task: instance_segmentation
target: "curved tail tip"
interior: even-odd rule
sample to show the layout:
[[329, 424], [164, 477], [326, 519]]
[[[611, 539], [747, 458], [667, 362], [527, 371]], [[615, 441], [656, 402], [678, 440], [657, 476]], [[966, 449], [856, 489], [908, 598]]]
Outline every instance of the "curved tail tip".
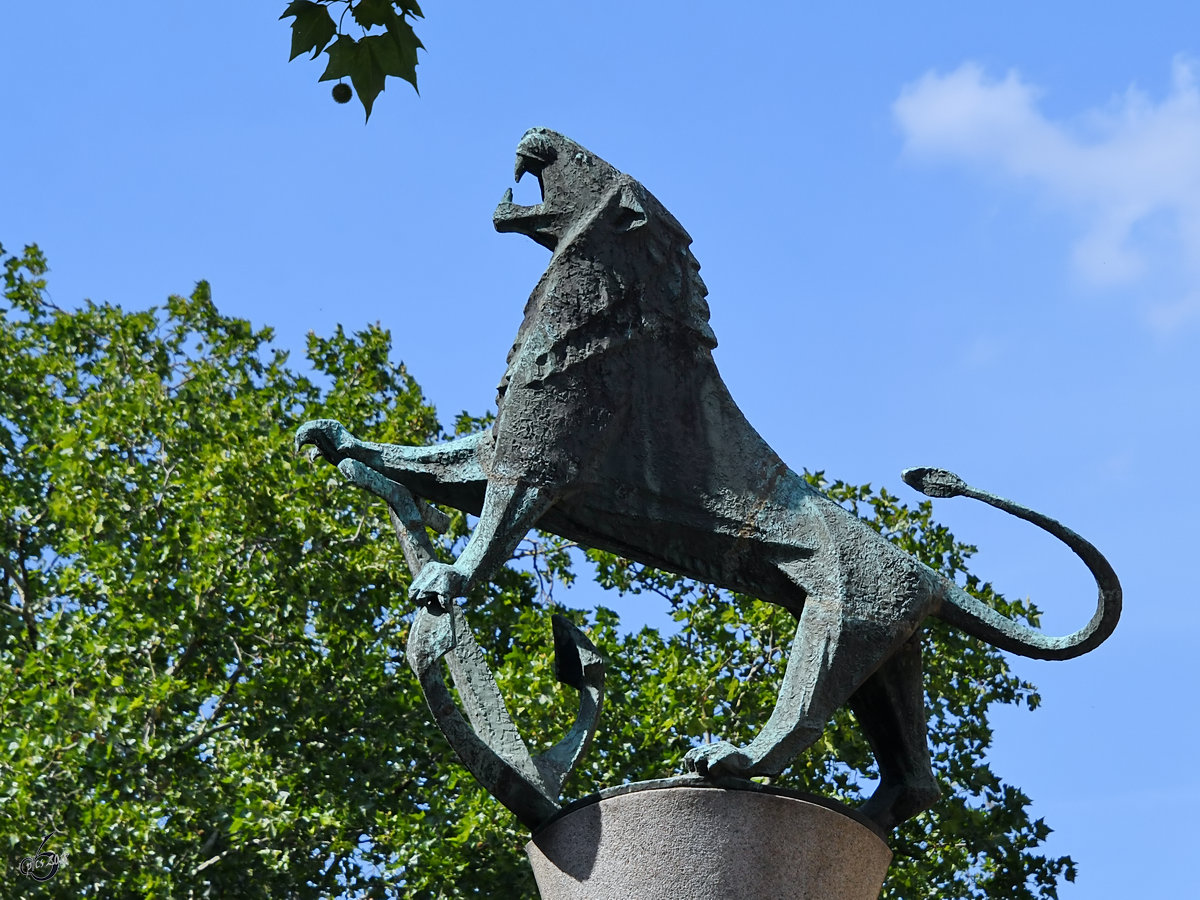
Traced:
[[967, 489], [966, 483], [958, 476], [944, 469], [929, 467], [916, 467], [903, 470], [901, 476], [905, 483], [927, 496], [938, 498], [944, 498], [962, 495]]

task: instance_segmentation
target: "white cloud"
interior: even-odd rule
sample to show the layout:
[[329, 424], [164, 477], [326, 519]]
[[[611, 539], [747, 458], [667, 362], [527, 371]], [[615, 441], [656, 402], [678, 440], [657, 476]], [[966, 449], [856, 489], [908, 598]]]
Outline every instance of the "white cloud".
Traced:
[[[1200, 97], [1192, 62], [1181, 58], [1174, 60], [1171, 87], [1159, 103], [1132, 86], [1102, 109], [1090, 110], [1068, 122], [1049, 119], [1038, 107], [1041, 91], [1013, 71], [999, 79], [989, 77], [980, 66], [968, 62], [946, 75], [930, 72], [905, 87], [892, 107], [902, 131], [907, 153], [916, 158], [966, 163], [1034, 186], [1044, 196], [1072, 212], [1084, 226], [1070, 254], [1074, 268], [1088, 281], [1099, 286], [1131, 285], [1146, 279], [1148, 260], [1167, 262], [1186, 276], [1188, 294], [1200, 295]], [[1196, 308], [1195, 302], [1174, 302], [1172, 311], [1161, 316], [1158, 325], [1177, 324]]]
[[1167, 335], [1179, 330], [1189, 323], [1200, 318], [1200, 295], [1194, 294], [1189, 294], [1177, 300], [1155, 304], [1148, 311], [1147, 319], [1150, 325], [1158, 334]]

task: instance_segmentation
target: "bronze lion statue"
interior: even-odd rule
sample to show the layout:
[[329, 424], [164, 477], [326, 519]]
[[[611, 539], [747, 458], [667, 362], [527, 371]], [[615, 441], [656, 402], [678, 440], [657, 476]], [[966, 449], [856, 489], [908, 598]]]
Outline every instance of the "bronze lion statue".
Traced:
[[972, 488], [940, 469], [907, 470], [905, 480], [931, 496], [970, 495], [1037, 524], [1066, 542], [1085, 561], [1100, 588], [1097, 612], [1086, 626], [1068, 637], [1050, 637], [1002, 616], [941, 575], [889, 543], [855, 515], [814, 489], [773, 451], [739, 411], [716, 369], [705, 287], [686, 231], [645, 187], [567, 137], [536, 127], [517, 146], [516, 177], [532, 173], [542, 186], [542, 203], [516, 206], [510, 188], [493, 215], [497, 231], [522, 233], [552, 251], [551, 261], [529, 299], [499, 387], [495, 422], [490, 430], [435, 446], [409, 447], [362, 442], [333, 420], [315, 420], [300, 427], [296, 445], [312, 444], [330, 462], [354, 459], [424, 498], [480, 517], [456, 563], [428, 563], [411, 585], [411, 598], [421, 603], [449, 604], [508, 560], [529, 529], [535, 526], [584, 544], [781, 605], [796, 614], [798, 625], [777, 705], [759, 735], [742, 747], [721, 741], [691, 749], [687, 767], [707, 776], [776, 775], [819, 736], [837, 707], [850, 704], [877, 757], [881, 784], [861, 810], [885, 830], [929, 807], [939, 795], [927, 745], [920, 655], [921, 625], [935, 615], [1009, 652], [1057, 660], [1085, 653], [1109, 636], [1120, 614], [1121, 589], [1113, 570], [1094, 547], [1050, 518]]

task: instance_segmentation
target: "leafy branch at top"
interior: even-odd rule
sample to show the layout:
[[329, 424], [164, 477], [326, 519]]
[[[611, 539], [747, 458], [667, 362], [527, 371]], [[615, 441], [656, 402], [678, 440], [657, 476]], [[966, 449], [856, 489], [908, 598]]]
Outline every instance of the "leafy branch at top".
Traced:
[[[344, 103], [350, 99], [349, 90], [341, 80], [349, 77], [369, 119], [375, 99], [384, 88], [388, 76], [401, 78], [417, 88], [416, 67], [418, 63], [417, 50], [424, 48], [408, 19], [424, 16], [415, 0], [291, 0], [280, 19], [293, 18], [290, 60], [309, 52], [314, 60], [322, 51], [328, 55], [328, 64], [319, 81], [339, 80], [333, 91], [334, 100]], [[345, 32], [347, 12], [362, 32], [357, 38]]]

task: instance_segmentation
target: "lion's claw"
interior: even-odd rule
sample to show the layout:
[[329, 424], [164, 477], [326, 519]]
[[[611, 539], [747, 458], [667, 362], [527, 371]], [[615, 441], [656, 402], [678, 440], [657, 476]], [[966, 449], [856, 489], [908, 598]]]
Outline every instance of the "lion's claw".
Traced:
[[740, 748], [726, 741], [720, 741], [691, 749], [685, 756], [684, 763], [687, 770], [703, 776], [717, 775], [746, 777], [750, 774], [751, 760]]
[[468, 578], [452, 565], [436, 562], [428, 562], [413, 580], [409, 590], [410, 599], [423, 606], [435, 606], [447, 609], [455, 598], [464, 595]]
[[306, 446], [311, 445], [310, 458], [314, 460], [318, 454], [335, 465], [347, 456], [346, 452], [356, 441], [352, 434], [336, 420], [328, 419], [316, 419], [304, 423], [297, 431], [295, 438], [295, 447], [297, 454]]

